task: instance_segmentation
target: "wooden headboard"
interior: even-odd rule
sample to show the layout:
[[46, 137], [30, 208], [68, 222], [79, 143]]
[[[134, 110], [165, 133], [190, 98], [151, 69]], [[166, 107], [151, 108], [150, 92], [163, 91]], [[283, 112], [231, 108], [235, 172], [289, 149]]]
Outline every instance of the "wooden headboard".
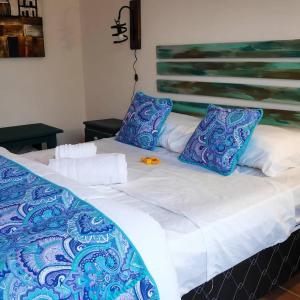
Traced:
[[[221, 98], [230, 98], [230, 106], [238, 106], [235, 100], [260, 101], [266, 103], [273, 103], [272, 107], [264, 109], [264, 116], [262, 123], [266, 124], [283, 126], [300, 127], [300, 88], [294, 87], [284, 87], [272, 84], [268, 85], [241, 83], [228, 83], [222, 82], [222, 77], [257, 78], [270, 79], [272, 82], [279, 79], [300, 81], [300, 39], [293, 40], [255, 42], [183, 45], [163, 46], [157, 46], [157, 74], [164, 77], [157, 80], [157, 88], [159, 92], [173, 94], [211, 96]], [[178, 112], [201, 115], [205, 114], [208, 104], [182, 101], [175, 101], [174, 111]], [[191, 76], [197, 80], [174, 80], [173, 76]], [[209, 82], [198, 80], [206, 76], [217, 77], [216, 82]], [[274, 109], [274, 103], [289, 104], [290, 110], [284, 110], [279, 106]], [[211, 61], [217, 59], [226, 59], [226, 61]], [[262, 61], [271, 59], [276, 59], [276, 61]], [[260, 59], [254, 62], [253, 59]]]
[[[300, 128], [300, 112], [292, 111], [281, 110], [271, 109], [264, 109], [264, 115], [262, 121], [261, 119], [261, 124], [271, 125], [278, 126], [284, 126], [289, 127]], [[182, 101], [173, 101], [174, 103], [173, 108], [173, 112], [181, 113], [196, 116], [203, 117], [206, 113], [208, 104]], [[230, 106], [221, 105], [224, 107], [228, 107]]]

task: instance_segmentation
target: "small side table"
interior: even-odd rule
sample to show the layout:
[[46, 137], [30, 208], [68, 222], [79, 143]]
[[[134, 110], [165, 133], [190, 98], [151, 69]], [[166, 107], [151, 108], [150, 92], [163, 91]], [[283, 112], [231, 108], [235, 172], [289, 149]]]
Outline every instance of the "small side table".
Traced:
[[33, 124], [17, 126], [0, 128], [0, 147], [2, 147], [10, 149], [16, 147], [21, 147], [31, 145], [37, 146], [38, 150], [42, 148], [42, 143], [46, 143], [48, 148], [55, 148], [57, 145], [57, 140], [56, 135], [59, 133], [63, 133], [62, 129], [57, 128], [40, 123], [36, 123], [38, 124]]
[[107, 138], [115, 136], [116, 134], [120, 129], [122, 124], [122, 120], [113, 118], [111, 119], [105, 119], [101, 120], [87, 121], [83, 122], [85, 125], [85, 141], [87, 142], [104, 138]]

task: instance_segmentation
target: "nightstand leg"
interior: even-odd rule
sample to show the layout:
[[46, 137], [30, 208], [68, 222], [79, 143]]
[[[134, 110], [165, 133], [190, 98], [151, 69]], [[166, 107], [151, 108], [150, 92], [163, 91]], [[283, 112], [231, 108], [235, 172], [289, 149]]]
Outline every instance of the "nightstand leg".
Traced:
[[32, 145], [35, 149], [40, 150], [42, 150], [42, 143], [38, 143], [40, 144], [36, 144]]
[[47, 138], [47, 147], [48, 149], [55, 148], [57, 145], [57, 141], [56, 134], [54, 135], [52, 135]]

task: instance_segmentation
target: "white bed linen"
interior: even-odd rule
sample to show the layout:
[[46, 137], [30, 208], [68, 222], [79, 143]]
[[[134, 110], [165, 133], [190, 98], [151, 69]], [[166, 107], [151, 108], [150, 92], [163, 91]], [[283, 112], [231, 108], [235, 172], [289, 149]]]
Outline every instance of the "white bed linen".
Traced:
[[111, 192], [115, 194], [117, 193], [107, 188], [107, 193], [98, 193], [96, 189], [81, 185], [56, 173], [48, 167], [39, 163], [27, 159], [23, 157], [12, 154], [0, 147], [0, 154], [8, 158], [13, 160], [27, 168], [36, 174], [56, 184], [64, 187], [70, 190], [80, 198], [86, 201], [101, 211], [112, 220], [125, 232], [140, 254], [148, 270], [156, 282], [161, 300], [168, 300], [172, 299], [179, 300], [180, 298], [176, 274], [169, 254], [164, 232], [158, 223], [146, 214], [140, 211], [107, 197]]
[[[271, 179], [264, 177], [260, 171], [248, 168], [239, 167], [231, 177], [223, 177], [198, 167], [181, 163], [177, 159], [178, 154], [160, 148], [154, 153], [117, 142], [113, 139], [105, 139], [97, 142], [98, 153], [120, 152], [126, 154], [128, 165], [129, 184], [121, 186], [115, 186], [116, 189], [122, 190], [133, 197], [125, 197], [123, 193], [115, 193], [110, 189], [100, 187], [94, 188], [100, 193], [110, 193], [110, 197], [146, 212], [159, 222], [165, 230], [171, 254], [177, 273], [181, 294], [185, 293], [263, 249], [286, 239], [295, 228], [295, 224], [300, 221], [300, 168], [292, 169], [285, 172], [279, 177]], [[163, 162], [158, 166], [147, 166], [139, 162], [141, 156], [156, 154]], [[46, 163], [53, 154], [50, 150], [42, 153], [28, 154], [26, 156]], [[188, 205], [182, 205], [182, 198], [188, 196], [186, 200], [192, 206], [187, 210]], [[296, 206], [297, 219], [294, 213]], [[177, 198], [180, 191], [181, 198]], [[261, 195], [257, 199], [254, 195]], [[197, 200], [201, 201], [199, 206]]]

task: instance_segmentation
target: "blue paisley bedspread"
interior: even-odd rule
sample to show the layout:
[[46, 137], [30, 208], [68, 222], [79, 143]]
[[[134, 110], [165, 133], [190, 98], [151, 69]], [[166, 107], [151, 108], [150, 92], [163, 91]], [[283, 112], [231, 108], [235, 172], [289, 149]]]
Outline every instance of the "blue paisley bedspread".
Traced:
[[131, 242], [118, 226], [102, 213], [64, 188], [56, 185], [38, 176], [15, 162], [0, 155], [0, 299], [9, 300], [32, 300], [81, 299], [88, 300], [109, 299], [132, 300], [159, 299], [158, 290], [141, 257]]

